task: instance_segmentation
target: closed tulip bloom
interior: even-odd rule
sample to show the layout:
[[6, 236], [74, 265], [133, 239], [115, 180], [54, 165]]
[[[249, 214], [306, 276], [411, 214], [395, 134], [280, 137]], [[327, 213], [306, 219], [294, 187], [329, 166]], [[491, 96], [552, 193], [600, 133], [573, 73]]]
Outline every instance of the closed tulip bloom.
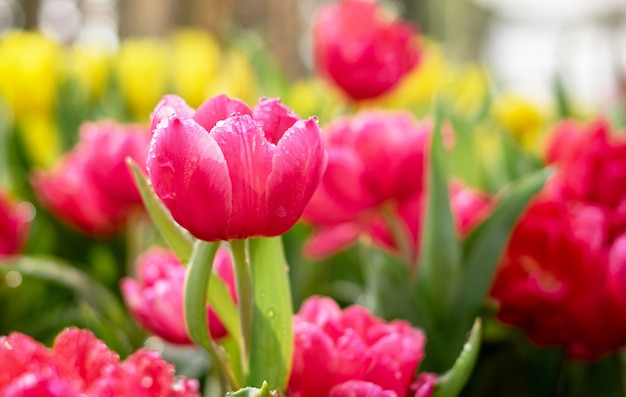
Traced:
[[106, 121], [83, 124], [79, 143], [63, 158], [56, 168], [50, 171], [38, 171], [33, 175], [32, 182], [36, 192], [42, 203], [63, 220], [83, 233], [99, 237], [107, 237], [119, 230], [126, 220], [132, 210], [142, 205], [142, 201], [126, 163], [126, 158], [130, 157], [139, 164], [145, 165], [150, 137], [146, 130], [132, 125], [124, 125]]
[[269, 237], [283, 234], [297, 221], [321, 179], [326, 163], [326, 155], [320, 129], [315, 118], [303, 120], [276, 99], [261, 100], [253, 109], [248, 108], [243, 102], [221, 95], [210, 99], [194, 111], [178, 97], [166, 96], [154, 111], [152, 120], [153, 136], [147, 163], [149, 175], [153, 188], [178, 223], [198, 238], [207, 241], [240, 239], [265, 236]]
[[111, 396], [126, 397], [200, 397], [198, 380], [175, 377], [173, 366], [162, 359], [157, 352], [141, 349], [132, 354], [123, 361], [101, 341], [89, 331], [71, 328], [65, 330], [58, 335], [51, 349], [27, 336], [16, 332], [9, 335], [0, 337], [0, 395], [7, 397], [23, 397], [27, 396], [56, 397]]
[[375, 98], [387, 92], [399, 82], [401, 78], [417, 65], [420, 59], [422, 49], [415, 29], [410, 25], [387, 17], [373, 0], [344, 0], [322, 7], [313, 21], [313, 44], [316, 68], [323, 78], [340, 87], [352, 100], [361, 100]]
[[0, 190], [0, 256], [19, 254], [25, 245], [28, 234], [29, 227], [34, 215], [33, 207], [28, 203], [17, 203], [12, 200], [5, 191]]
[[[294, 318], [294, 338], [295, 342], [292, 371], [287, 389], [290, 396], [297, 397], [328, 396], [332, 389], [335, 396], [352, 395], [348, 391], [353, 390], [359, 395], [367, 396], [368, 391], [375, 391], [374, 396], [406, 396], [413, 377], [424, 355], [425, 338], [421, 331], [402, 320], [397, 320], [387, 323], [375, 317], [364, 308], [355, 305], [342, 311], [337, 304], [329, 298], [311, 297], [303, 305], [299, 312]], [[344, 384], [350, 381], [360, 381], [364, 383], [353, 384]], [[365, 383], [376, 384], [379, 389]]]
[[[131, 312], [141, 325], [150, 332], [170, 342], [180, 344], [191, 344], [192, 342], [186, 330], [183, 312], [183, 287], [186, 272], [185, 268], [172, 251], [157, 248], [153, 248], [142, 255], [138, 260], [138, 280], [126, 278], [121, 281], [121, 290], [125, 301]], [[226, 248], [220, 248], [217, 253], [214, 264], [214, 270], [226, 284], [232, 298], [236, 301], [236, 295], [231, 255]], [[213, 310], [207, 307], [209, 329], [212, 337], [216, 340], [223, 337], [228, 333]]]

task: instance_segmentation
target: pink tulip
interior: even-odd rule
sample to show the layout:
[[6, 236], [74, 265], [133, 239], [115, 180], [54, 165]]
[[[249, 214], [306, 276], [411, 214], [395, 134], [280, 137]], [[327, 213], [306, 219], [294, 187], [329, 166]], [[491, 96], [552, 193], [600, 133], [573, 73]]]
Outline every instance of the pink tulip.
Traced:
[[366, 395], [372, 386], [361, 384], [343, 384], [349, 381], [361, 381], [370, 383], [382, 388], [373, 395], [388, 396], [406, 396], [413, 376], [424, 356], [425, 337], [420, 330], [413, 328], [406, 321], [398, 320], [387, 323], [373, 315], [364, 308], [357, 306], [350, 307], [342, 311], [336, 303], [329, 298], [313, 297], [307, 300], [294, 318], [294, 334], [295, 342], [292, 371], [288, 386], [288, 392], [291, 397], [303, 397], [326, 396], [336, 387], [335, 392], [339, 397], [353, 388]]
[[6, 192], [0, 190], [0, 256], [11, 255], [17, 254], [21, 252], [26, 242], [29, 227], [34, 215], [32, 205], [25, 203], [16, 203], [10, 198]]
[[126, 163], [126, 158], [129, 157], [142, 166], [145, 164], [150, 138], [148, 132], [138, 126], [122, 125], [109, 121], [94, 122], [81, 125], [80, 141], [62, 160], [55, 170], [44, 172], [38, 171], [33, 175], [32, 183], [38, 196], [44, 205], [67, 223], [84, 233], [99, 237], [107, 237], [117, 232], [124, 224], [132, 210], [141, 206], [141, 199]]
[[345, 0], [322, 7], [313, 22], [313, 42], [316, 68], [320, 75], [343, 90], [348, 96], [355, 100], [375, 98], [385, 93], [395, 86], [401, 78], [417, 65], [421, 57], [421, 48], [416, 30], [409, 24], [387, 18], [375, 2], [366, 0]]
[[178, 223], [200, 239], [208, 241], [242, 239], [250, 237], [275, 236], [285, 233], [297, 221], [321, 179], [326, 163], [326, 158], [320, 129], [315, 118], [302, 120], [276, 99], [261, 100], [251, 111], [243, 102], [222, 95], [209, 99], [194, 112], [179, 97], [167, 96], [157, 106], [152, 119], [154, 130], [148, 160], [149, 176], [155, 191]]
[[[149, 331], [172, 343], [185, 344], [191, 344], [185, 325], [183, 310], [183, 287], [186, 269], [173, 252], [158, 248], [153, 248], [142, 255], [138, 260], [139, 281], [128, 277], [121, 281], [121, 290], [127, 305], [139, 323]], [[214, 270], [225, 282], [232, 298], [236, 301], [236, 291], [234, 285], [234, 278], [231, 255], [226, 248], [220, 248], [217, 253], [214, 264]], [[207, 306], [208, 320], [208, 325], [211, 335], [215, 340], [223, 337], [228, 333], [213, 310]]]
[[351, 380], [335, 386], [331, 390], [328, 395], [328, 397], [399, 397], [394, 391], [389, 390], [385, 390], [381, 387], [373, 383], [364, 381]]
[[138, 350], [123, 361], [102, 342], [89, 331], [71, 328], [65, 330], [57, 336], [52, 349], [48, 348], [28, 336], [16, 332], [0, 338], [0, 395], [7, 397], [25, 397], [29, 396], [54, 397], [113, 396], [124, 397], [199, 397], [199, 381], [175, 377], [173, 366], [163, 360], [157, 352], [143, 349]]

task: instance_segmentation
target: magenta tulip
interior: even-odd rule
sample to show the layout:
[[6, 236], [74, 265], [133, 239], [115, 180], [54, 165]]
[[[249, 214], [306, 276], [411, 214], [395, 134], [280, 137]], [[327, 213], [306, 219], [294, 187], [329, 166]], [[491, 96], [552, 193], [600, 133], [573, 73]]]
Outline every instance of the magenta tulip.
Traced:
[[[141, 325], [151, 332], [170, 342], [180, 344], [191, 344], [192, 342], [186, 330], [183, 312], [183, 287], [186, 272], [185, 268], [172, 251], [159, 248], [153, 248], [142, 255], [138, 260], [137, 264], [139, 276], [137, 280], [130, 278], [126, 278], [121, 281], [121, 290], [125, 301], [131, 312]], [[226, 248], [219, 248], [214, 263], [214, 270], [226, 284], [232, 298], [236, 301], [236, 294], [231, 254]], [[212, 338], [218, 339], [223, 337], [228, 333], [212, 308], [207, 307], [209, 328]]]
[[350, 97], [355, 100], [375, 98], [385, 93], [395, 86], [401, 78], [417, 65], [421, 57], [421, 48], [416, 30], [409, 24], [387, 18], [375, 2], [367, 0], [343, 0], [320, 9], [313, 23], [313, 40], [316, 69], [322, 76], [340, 88]]
[[47, 208], [67, 223], [85, 234], [100, 237], [107, 237], [117, 232], [124, 224], [133, 210], [141, 207], [142, 201], [126, 163], [126, 158], [130, 157], [143, 167], [145, 163], [150, 137], [146, 130], [137, 126], [119, 124], [109, 121], [94, 122], [81, 125], [80, 141], [62, 160], [55, 170], [45, 172], [39, 171], [33, 175], [32, 184], [39, 198]]
[[[406, 396], [413, 377], [424, 355], [425, 338], [420, 330], [401, 320], [395, 320], [388, 323], [374, 316], [363, 307], [353, 306], [343, 310], [331, 299], [322, 297], [311, 297], [306, 301], [294, 319], [294, 337], [295, 341], [292, 371], [288, 385], [288, 392], [291, 397], [307, 397], [328, 396], [332, 389], [336, 396], [353, 395], [368, 396], [371, 391], [373, 396]], [[358, 383], [344, 383], [350, 381], [362, 381]]]
[[277, 99], [262, 100], [251, 110], [243, 102], [221, 95], [210, 99], [194, 111], [176, 96], [167, 96], [157, 105], [152, 120], [154, 131], [147, 164], [150, 179], [154, 189], [177, 222], [198, 238], [207, 241], [229, 240], [264, 236], [269, 237], [283, 234], [297, 221], [317, 186], [325, 169], [326, 158], [321, 131], [315, 118], [302, 120]]

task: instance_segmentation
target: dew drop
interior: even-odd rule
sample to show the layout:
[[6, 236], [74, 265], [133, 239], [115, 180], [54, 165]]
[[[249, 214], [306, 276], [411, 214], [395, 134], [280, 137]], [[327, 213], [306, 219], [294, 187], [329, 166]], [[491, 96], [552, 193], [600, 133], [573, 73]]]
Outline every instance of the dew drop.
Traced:
[[229, 117], [237, 117], [243, 115], [239, 112], [235, 112], [231, 113]]
[[267, 310], [267, 314], [266, 312], [268, 318], [274, 318], [276, 315], [276, 313], [274, 309], [271, 308]]
[[164, 129], [168, 128], [169, 124], [169, 120], [168, 118], [164, 118], [157, 124], [156, 129]]
[[225, 125], [225, 121], [224, 120], [220, 120], [216, 122], [215, 127], [220, 128], [221, 128]]
[[310, 118], [316, 122], [319, 122], [319, 120], [318, 116], [315, 115]]
[[143, 377], [140, 382], [142, 387], [147, 388], [151, 387], [153, 383], [153, 379], [150, 377]]
[[267, 96], [262, 96], [259, 100], [259, 102], [265, 102], [269, 100], [271, 98], [265, 97]]
[[287, 214], [287, 212], [284, 206], [281, 205], [276, 208], [275, 213], [276, 216], [282, 218], [286, 216]]

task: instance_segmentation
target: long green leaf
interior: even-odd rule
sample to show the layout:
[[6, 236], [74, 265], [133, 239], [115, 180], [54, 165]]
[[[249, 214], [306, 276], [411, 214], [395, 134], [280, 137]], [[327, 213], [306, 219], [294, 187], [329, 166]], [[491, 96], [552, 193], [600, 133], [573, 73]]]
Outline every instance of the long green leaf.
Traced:
[[249, 250], [253, 288], [254, 303], [251, 340], [249, 355], [249, 371], [247, 384], [258, 385], [266, 380], [272, 389], [284, 389], [286, 385], [290, 371], [293, 347], [293, 330], [292, 321], [293, 311], [287, 266], [280, 237], [249, 239]]
[[427, 174], [427, 198], [424, 213], [425, 217], [420, 250], [418, 289], [420, 295], [428, 305], [433, 314], [447, 317], [459, 277], [461, 253], [461, 248], [450, 206], [448, 186], [447, 168], [442, 136], [443, 111], [439, 105], [436, 111], [436, 122], [431, 139], [430, 152], [430, 162]]
[[145, 206], [155, 226], [163, 238], [181, 261], [183, 263], [187, 263], [191, 255], [193, 244], [193, 238], [173, 220], [170, 213], [164, 206], [152, 188], [149, 181], [136, 163], [128, 157], [127, 164], [131, 170], [143, 200]]
[[445, 374], [437, 379], [437, 382], [433, 393], [433, 397], [454, 397], [459, 395], [470, 376], [477, 360], [480, 348], [482, 333], [481, 321], [477, 317], [472, 328], [469, 341], [464, 345], [462, 350], [452, 368]]
[[493, 276], [505, 246], [518, 219], [529, 202], [541, 189], [550, 171], [546, 168], [510, 184], [501, 194], [493, 211], [463, 242], [463, 252], [464, 276], [456, 297], [452, 317], [459, 321], [463, 320], [470, 322], [478, 313], [492, 282]]

